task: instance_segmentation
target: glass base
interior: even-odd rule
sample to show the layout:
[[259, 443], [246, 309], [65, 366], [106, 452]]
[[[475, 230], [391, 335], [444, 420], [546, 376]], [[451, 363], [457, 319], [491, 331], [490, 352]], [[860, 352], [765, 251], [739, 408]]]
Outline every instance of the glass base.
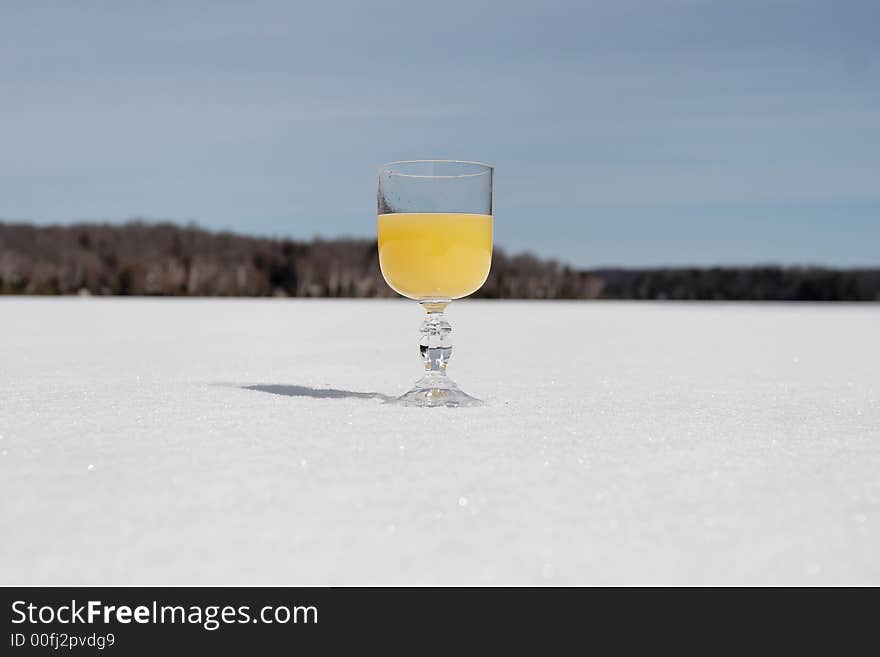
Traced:
[[445, 375], [434, 375], [428, 374], [416, 382], [411, 390], [398, 398], [393, 402], [408, 406], [429, 407], [453, 407], [476, 406], [483, 405], [480, 400], [469, 395], [460, 390], [455, 382]]

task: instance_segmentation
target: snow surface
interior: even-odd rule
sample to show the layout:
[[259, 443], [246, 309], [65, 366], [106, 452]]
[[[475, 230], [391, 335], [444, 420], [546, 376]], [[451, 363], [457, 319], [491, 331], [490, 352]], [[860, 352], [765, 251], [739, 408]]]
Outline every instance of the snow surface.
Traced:
[[450, 309], [456, 347], [450, 371], [465, 390], [489, 402], [477, 409], [411, 409], [385, 404], [382, 397], [401, 394], [418, 375], [417, 328], [423, 311], [405, 301], [57, 299], [2, 298], [0, 313], [0, 583], [10, 584], [715, 583], [880, 583], [880, 306], [456, 301]]

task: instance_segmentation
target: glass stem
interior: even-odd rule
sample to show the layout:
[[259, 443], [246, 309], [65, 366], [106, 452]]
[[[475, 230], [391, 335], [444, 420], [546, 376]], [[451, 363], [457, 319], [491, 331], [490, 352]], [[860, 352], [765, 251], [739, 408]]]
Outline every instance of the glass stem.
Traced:
[[425, 321], [421, 324], [420, 352], [423, 360], [426, 376], [446, 378], [446, 370], [452, 351], [451, 326], [445, 317], [445, 309], [450, 302], [447, 298], [438, 300], [428, 300], [420, 302], [427, 314]]
[[421, 335], [420, 350], [425, 371], [423, 376], [416, 381], [412, 389], [399, 398], [400, 403], [418, 406], [476, 406], [482, 402], [461, 391], [456, 384], [447, 374], [448, 363], [452, 354], [451, 326], [445, 317], [445, 309], [451, 301], [447, 299], [431, 299], [420, 302], [427, 314], [420, 328]]

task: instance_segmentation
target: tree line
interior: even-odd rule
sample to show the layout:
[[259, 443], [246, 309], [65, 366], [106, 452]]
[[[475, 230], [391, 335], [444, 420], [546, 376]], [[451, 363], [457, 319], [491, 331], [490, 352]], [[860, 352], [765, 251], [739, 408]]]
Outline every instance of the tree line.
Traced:
[[[88, 224], [58, 226], [0, 223], [0, 294], [69, 295], [246, 296], [329, 297], [395, 297], [381, 277], [375, 240], [342, 239], [302, 241], [253, 237], [167, 223], [132, 222], [124, 225]], [[488, 281], [474, 297], [533, 299], [600, 299], [880, 301], [880, 269], [841, 269], [767, 266], [745, 267], [622, 269], [581, 270], [528, 254], [510, 255], [496, 248]]]

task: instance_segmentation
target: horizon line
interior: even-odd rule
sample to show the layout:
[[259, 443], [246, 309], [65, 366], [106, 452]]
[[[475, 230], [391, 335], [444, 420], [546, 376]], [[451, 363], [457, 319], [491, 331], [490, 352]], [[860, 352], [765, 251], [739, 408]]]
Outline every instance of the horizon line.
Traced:
[[[49, 220], [45, 222], [21, 219], [8, 219], [0, 216], [0, 226], [26, 226], [36, 228], [72, 228], [90, 226], [118, 228], [130, 225], [161, 226], [165, 225], [183, 229], [193, 229], [216, 235], [230, 235], [243, 238], [307, 243], [322, 241], [377, 241], [374, 236], [343, 233], [328, 237], [319, 233], [306, 237], [295, 237], [289, 234], [275, 233], [245, 232], [240, 229], [211, 227], [199, 223], [196, 218], [183, 221], [165, 218], [160, 219], [134, 215], [124, 219], [72, 219], [68, 221]], [[841, 265], [827, 263], [782, 261], [718, 262], [712, 264], [662, 263], [635, 265], [606, 264], [596, 265], [574, 265], [559, 257], [542, 255], [529, 249], [515, 252], [500, 244], [494, 244], [492, 250], [499, 250], [509, 257], [531, 257], [547, 262], [554, 262], [562, 266], [579, 271], [681, 269], [747, 269], [768, 268], [791, 269], [822, 269], [842, 271], [880, 270], [880, 262], [872, 264], [868, 263]]]

